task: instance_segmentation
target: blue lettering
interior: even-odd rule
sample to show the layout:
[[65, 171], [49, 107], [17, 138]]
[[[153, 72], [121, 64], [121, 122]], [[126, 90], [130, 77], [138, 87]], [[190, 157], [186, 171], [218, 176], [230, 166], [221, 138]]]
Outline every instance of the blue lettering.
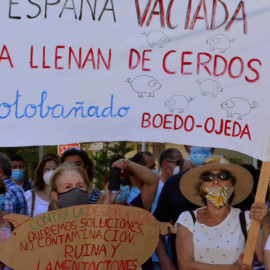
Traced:
[[[35, 116], [36, 112], [36, 110], [37, 110], [35, 105], [33, 104], [28, 104], [25, 109], [25, 115], [27, 118], [31, 118]], [[33, 114], [32, 115], [28, 115], [27, 111], [28, 109], [29, 108], [30, 108], [34, 110]]]
[[[105, 118], [112, 117], [110, 118], [121, 117], [125, 117], [131, 107], [126, 107], [114, 108], [114, 95], [111, 95], [110, 106], [106, 107], [102, 110], [99, 105], [90, 105], [88, 108], [84, 101], [79, 101], [75, 102], [75, 106], [73, 106], [70, 110], [66, 109], [65, 105], [59, 103], [51, 106], [49, 105], [45, 105], [48, 95], [47, 91], [42, 91], [41, 96], [40, 102], [38, 105], [34, 104], [28, 104], [22, 109], [24, 113], [19, 116], [19, 104], [21, 100], [22, 96], [17, 89], [14, 103], [10, 104], [6, 102], [0, 103], [0, 119], [4, 119], [10, 116], [13, 106], [14, 108], [14, 116], [16, 119], [27, 118], [33, 118], [37, 116], [41, 118], [45, 118], [50, 116], [55, 119], [60, 118], [65, 119], [71, 116], [75, 117], [75, 118], [79, 117], [83, 118], [92, 117], [100, 118], [101, 117]], [[87, 112], [87, 114], [84, 113]]]

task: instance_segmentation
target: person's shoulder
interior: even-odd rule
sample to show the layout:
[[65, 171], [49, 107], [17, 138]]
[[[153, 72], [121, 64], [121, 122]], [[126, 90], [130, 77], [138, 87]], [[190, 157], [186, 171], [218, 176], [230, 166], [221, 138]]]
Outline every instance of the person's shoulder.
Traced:
[[168, 178], [164, 185], [164, 187], [167, 186], [179, 185], [179, 183], [181, 179], [182, 176], [184, 176], [182, 175], [186, 173], [186, 171], [182, 172], [181, 172]]

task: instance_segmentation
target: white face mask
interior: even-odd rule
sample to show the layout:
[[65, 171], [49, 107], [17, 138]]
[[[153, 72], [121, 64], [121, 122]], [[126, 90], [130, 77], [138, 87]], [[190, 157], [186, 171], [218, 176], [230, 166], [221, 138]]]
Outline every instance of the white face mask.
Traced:
[[173, 175], [175, 175], [179, 173], [180, 173], [180, 169], [179, 166], [176, 166], [173, 171]]
[[46, 185], [49, 185], [50, 183], [50, 181], [51, 177], [54, 172], [54, 170], [51, 170], [47, 172], [43, 175], [43, 179]]

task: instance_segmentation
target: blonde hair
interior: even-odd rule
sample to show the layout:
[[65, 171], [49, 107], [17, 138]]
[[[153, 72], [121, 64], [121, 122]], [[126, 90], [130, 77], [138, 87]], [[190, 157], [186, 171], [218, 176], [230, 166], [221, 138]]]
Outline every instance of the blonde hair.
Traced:
[[[87, 173], [80, 167], [70, 162], [64, 162], [57, 167], [52, 176], [50, 180], [50, 194], [54, 191], [58, 193], [57, 182], [58, 178], [62, 175], [66, 173], [71, 173], [73, 172], [79, 174], [83, 179], [86, 185], [88, 190], [89, 190], [91, 186]], [[55, 201], [52, 198], [52, 201], [49, 207], [49, 210], [57, 209], [57, 205]]]

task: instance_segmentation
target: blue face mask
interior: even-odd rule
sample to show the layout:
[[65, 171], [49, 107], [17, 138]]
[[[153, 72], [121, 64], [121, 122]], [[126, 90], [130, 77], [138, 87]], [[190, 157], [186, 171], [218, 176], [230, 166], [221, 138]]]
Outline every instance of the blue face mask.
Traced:
[[158, 174], [158, 170], [156, 169], [151, 171], [154, 172], [157, 176]]
[[210, 156], [211, 156], [211, 148], [209, 147], [190, 147], [190, 159], [194, 165], [199, 166], [203, 164], [204, 160]]
[[5, 197], [4, 194], [0, 194], [0, 206], [2, 206], [3, 205], [5, 201]]
[[13, 169], [12, 172], [12, 178], [16, 181], [21, 181], [23, 178], [23, 174], [24, 174], [23, 170], [17, 169]]
[[[120, 187], [121, 193], [117, 196], [116, 201], [117, 202], [122, 202], [126, 200], [128, 196], [130, 191], [129, 186], [130, 185], [124, 185], [126, 186], [120, 185]], [[111, 192], [115, 193], [118, 191], [113, 191]]]

